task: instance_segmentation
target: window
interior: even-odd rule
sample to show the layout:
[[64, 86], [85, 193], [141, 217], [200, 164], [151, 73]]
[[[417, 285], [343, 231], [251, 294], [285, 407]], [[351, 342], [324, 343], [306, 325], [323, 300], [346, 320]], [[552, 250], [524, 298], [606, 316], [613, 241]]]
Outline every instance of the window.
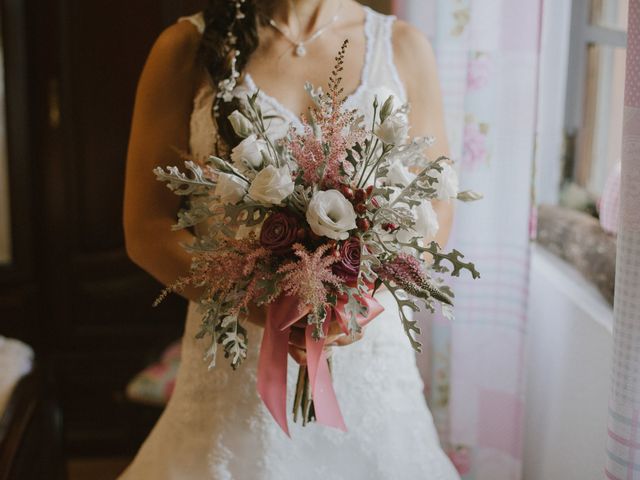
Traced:
[[620, 159], [623, 115], [628, 0], [574, 0], [572, 6], [572, 19], [565, 122], [566, 132], [570, 147], [564, 174], [564, 179], [577, 185], [586, 191], [595, 201], [600, 197], [609, 174]]

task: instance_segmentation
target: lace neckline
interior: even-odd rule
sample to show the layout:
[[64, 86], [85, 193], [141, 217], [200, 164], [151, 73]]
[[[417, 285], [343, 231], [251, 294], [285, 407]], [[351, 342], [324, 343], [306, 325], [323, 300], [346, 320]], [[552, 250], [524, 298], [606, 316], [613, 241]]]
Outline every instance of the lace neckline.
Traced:
[[[369, 72], [371, 67], [373, 52], [373, 34], [372, 32], [374, 11], [367, 6], [363, 6], [365, 13], [364, 27], [365, 45], [365, 56], [360, 78], [359, 84], [353, 92], [346, 96], [345, 102], [349, 102], [361, 95], [364, 90], [368, 87]], [[258, 87], [253, 78], [249, 72], [245, 72], [243, 76], [243, 82], [248, 90], [253, 93], [257, 92], [260, 99], [267, 103], [275, 110], [297, 127], [301, 127], [302, 123], [300, 117], [274, 97], [268, 94], [263, 90]]]

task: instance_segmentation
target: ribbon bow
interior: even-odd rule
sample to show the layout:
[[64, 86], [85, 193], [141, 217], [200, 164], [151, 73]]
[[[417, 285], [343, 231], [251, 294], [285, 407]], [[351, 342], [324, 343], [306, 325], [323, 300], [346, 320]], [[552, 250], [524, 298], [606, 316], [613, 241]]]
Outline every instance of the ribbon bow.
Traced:
[[[257, 386], [259, 394], [273, 417], [287, 435], [290, 436], [286, 414], [288, 345], [292, 326], [305, 317], [309, 310], [300, 312], [298, 298], [282, 295], [269, 304], [259, 358]], [[312, 337], [314, 325], [307, 325], [305, 329], [305, 344], [307, 352], [307, 367], [314, 405], [314, 410], [317, 422], [326, 426], [337, 428], [343, 431], [347, 431], [335, 394], [324, 348], [325, 338], [317, 340]], [[328, 332], [330, 323], [335, 318], [346, 335], [349, 330], [345, 312], [346, 296], [339, 297], [336, 307], [326, 306], [327, 314], [323, 325], [325, 336]], [[385, 309], [369, 293], [357, 298], [367, 309], [367, 316], [357, 315], [357, 321], [362, 326], [366, 325]]]

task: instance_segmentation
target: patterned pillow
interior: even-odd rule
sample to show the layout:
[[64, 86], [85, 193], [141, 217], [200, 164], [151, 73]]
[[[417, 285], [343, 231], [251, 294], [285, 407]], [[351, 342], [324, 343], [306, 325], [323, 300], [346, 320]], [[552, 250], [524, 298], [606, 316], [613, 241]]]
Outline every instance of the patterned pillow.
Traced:
[[173, 392], [178, 368], [180, 363], [181, 351], [181, 341], [176, 341], [166, 348], [160, 359], [137, 374], [129, 383], [126, 388], [126, 395], [129, 400], [138, 403], [155, 406], [165, 406]]

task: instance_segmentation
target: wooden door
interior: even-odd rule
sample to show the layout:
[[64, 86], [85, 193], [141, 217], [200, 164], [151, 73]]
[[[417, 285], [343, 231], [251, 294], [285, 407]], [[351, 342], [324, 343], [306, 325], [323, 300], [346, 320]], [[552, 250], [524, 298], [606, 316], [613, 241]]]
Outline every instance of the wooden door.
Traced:
[[[22, 338], [35, 347], [41, 364], [47, 366], [56, 382], [56, 391], [63, 410], [68, 454], [133, 453], [160, 411], [135, 408], [124, 399], [123, 392], [128, 380], [182, 333], [186, 303], [174, 296], [156, 309], [150, 306], [162, 287], [128, 260], [124, 247], [122, 223], [122, 202], [125, 159], [136, 84], [148, 51], [160, 32], [179, 16], [200, 10], [205, 0], [1, 0], [3, 46], [5, 51], [9, 156], [11, 229], [13, 252], [11, 264], [0, 266], [0, 334]], [[386, 12], [388, 1], [367, 2]]]

